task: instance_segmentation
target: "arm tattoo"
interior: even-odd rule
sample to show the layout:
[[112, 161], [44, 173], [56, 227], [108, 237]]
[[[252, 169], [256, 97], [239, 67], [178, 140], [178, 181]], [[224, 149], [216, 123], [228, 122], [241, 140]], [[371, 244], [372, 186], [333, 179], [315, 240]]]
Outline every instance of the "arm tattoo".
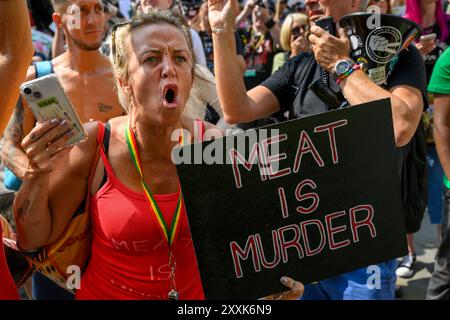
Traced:
[[100, 112], [108, 112], [112, 110], [113, 108], [113, 106], [111, 105], [107, 105], [102, 103], [98, 103], [98, 108]]
[[6, 130], [5, 131], [5, 145], [16, 144], [20, 144], [20, 142], [23, 137], [23, 132], [24, 112], [24, 108], [23, 103], [21, 98], [19, 98], [14, 111], [9, 122]]
[[20, 147], [21, 141], [23, 138], [24, 111], [23, 101], [19, 96], [19, 99], [14, 110], [4, 134], [4, 141], [3, 154], [2, 158], [5, 163], [11, 170], [15, 169], [14, 161], [13, 160], [17, 154], [17, 148]]

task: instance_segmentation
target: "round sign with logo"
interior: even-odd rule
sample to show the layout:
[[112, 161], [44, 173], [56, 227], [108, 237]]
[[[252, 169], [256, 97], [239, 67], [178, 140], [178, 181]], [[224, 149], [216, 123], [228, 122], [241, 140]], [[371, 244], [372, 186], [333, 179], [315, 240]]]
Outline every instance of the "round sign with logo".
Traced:
[[374, 82], [381, 85], [386, 83], [395, 66], [401, 51], [407, 47], [416, 38], [420, 36], [422, 29], [418, 24], [404, 18], [387, 14], [358, 13], [355, 13], [344, 16], [339, 23], [346, 31], [350, 41], [351, 52], [350, 57], [355, 61], [360, 64], [362, 68]]
[[373, 30], [368, 36], [366, 40], [366, 49], [368, 57], [376, 63], [385, 64], [391, 61], [398, 53], [402, 45], [402, 35], [399, 30], [393, 27], [389, 26], [384, 26], [380, 28]]

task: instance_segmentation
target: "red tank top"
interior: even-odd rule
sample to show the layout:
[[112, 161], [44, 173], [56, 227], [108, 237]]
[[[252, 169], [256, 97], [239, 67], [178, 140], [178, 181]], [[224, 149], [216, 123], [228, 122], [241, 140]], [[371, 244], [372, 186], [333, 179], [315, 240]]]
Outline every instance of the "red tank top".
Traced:
[[[144, 194], [133, 191], [123, 184], [116, 176], [103, 148], [100, 153], [107, 175], [107, 181], [94, 196], [90, 197], [90, 212], [93, 230], [92, 253], [89, 263], [81, 279], [81, 286], [76, 295], [76, 299], [166, 299], [170, 288], [170, 280], [169, 257], [167, 242], [163, 239], [155, 219]], [[180, 299], [204, 299], [204, 295], [186, 215], [185, 209], [183, 204], [178, 235], [172, 247], [172, 251], [176, 262], [175, 280]], [[179, 193], [170, 194], [153, 195], [166, 220], [170, 223], [179, 197]], [[101, 124], [98, 137], [98, 143], [103, 143], [104, 128]]]
[[19, 296], [13, 280], [9, 271], [5, 256], [2, 238], [2, 226], [0, 222], [0, 281], [0, 300], [19, 300]]

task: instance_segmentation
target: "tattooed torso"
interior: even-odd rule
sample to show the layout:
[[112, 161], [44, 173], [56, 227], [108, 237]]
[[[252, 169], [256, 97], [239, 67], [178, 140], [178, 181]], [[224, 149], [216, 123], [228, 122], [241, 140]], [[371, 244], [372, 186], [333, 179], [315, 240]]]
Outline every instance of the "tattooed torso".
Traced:
[[102, 72], [98, 72], [90, 75], [82, 74], [59, 65], [55, 65], [54, 69], [62, 84], [66, 93], [74, 106], [82, 122], [97, 120], [105, 122], [114, 117], [123, 115], [123, 110], [118, 101], [114, 85], [112, 73], [109, 68], [105, 68]]

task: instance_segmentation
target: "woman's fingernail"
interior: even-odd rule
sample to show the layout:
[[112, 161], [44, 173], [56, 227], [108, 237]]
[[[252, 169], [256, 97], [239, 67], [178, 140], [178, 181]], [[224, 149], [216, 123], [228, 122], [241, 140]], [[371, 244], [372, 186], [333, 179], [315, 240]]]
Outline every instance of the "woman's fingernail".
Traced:
[[67, 120], [63, 120], [61, 123], [61, 126], [66, 127], [68, 124]]
[[281, 283], [285, 285], [289, 284], [288, 283], [288, 279], [286, 277], [282, 277], [281, 279]]
[[66, 135], [67, 136], [71, 137], [72, 136], [74, 135], [74, 131], [72, 130], [71, 130], [67, 132]]
[[59, 123], [59, 120], [55, 118], [53, 119], [51, 119], [50, 123], [53, 125], [55, 125]]

